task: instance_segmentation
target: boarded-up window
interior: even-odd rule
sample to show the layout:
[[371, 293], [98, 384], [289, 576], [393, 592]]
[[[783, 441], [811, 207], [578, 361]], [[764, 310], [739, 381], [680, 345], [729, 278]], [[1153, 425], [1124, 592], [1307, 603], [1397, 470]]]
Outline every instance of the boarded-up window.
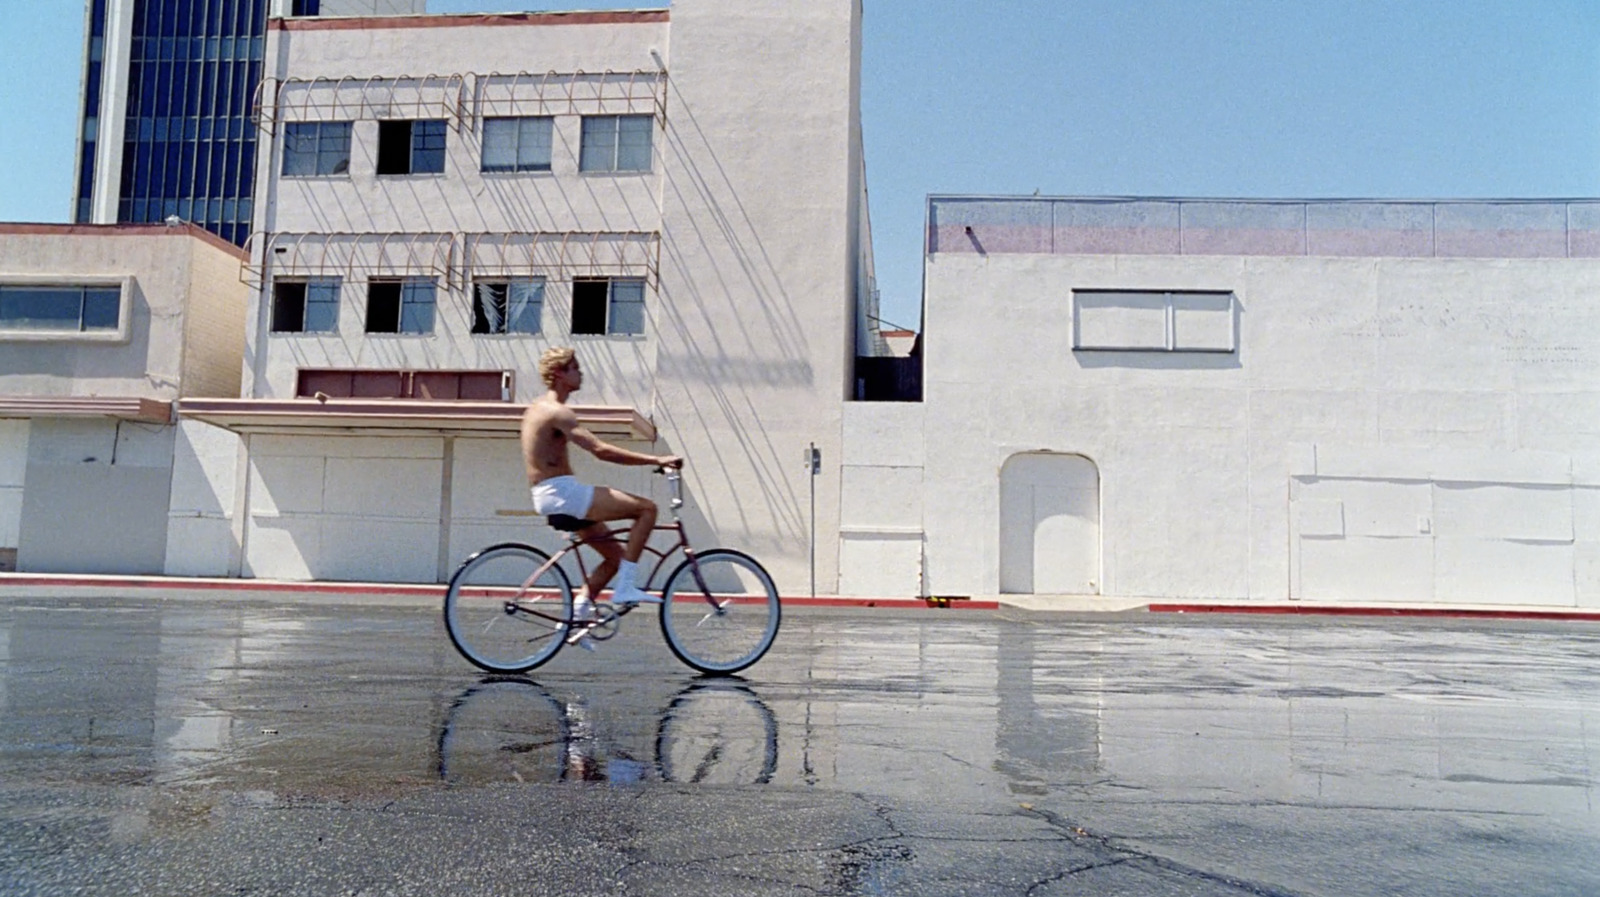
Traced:
[[1236, 301], [1232, 292], [1185, 291], [1079, 290], [1073, 293], [1074, 351], [1231, 352], [1237, 352]]
[[487, 401], [508, 401], [513, 394], [513, 373], [508, 371], [433, 371], [300, 369], [296, 393], [298, 397], [346, 398]]

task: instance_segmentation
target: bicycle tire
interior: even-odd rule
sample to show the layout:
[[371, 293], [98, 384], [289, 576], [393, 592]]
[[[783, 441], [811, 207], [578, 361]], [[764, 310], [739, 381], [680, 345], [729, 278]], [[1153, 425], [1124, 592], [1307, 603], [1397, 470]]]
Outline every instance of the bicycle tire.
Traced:
[[572, 732], [565, 705], [532, 680], [518, 677], [489, 676], [467, 688], [448, 708], [437, 742], [436, 767], [439, 779], [450, 784], [477, 786], [485, 784], [559, 782], [567, 778]]
[[772, 709], [751, 689], [736, 678], [698, 680], [673, 698], [658, 723], [655, 749], [657, 769], [665, 782], [704, 785], [754, 785], [771, 783], [778, 761], [778, 724]]
[[666, 581], [660, 613], [661, 632], [670, 650], [685, 664], [703, 673], [723, 675], [738, 672], [759, 661], [773, 644], [781, 623], [781, 603], [770, 575], [753, 557], [732, 549], [714, 549], [698, 553], [678, 566]]
[[495, 673], [518, 673], [533, 669], [551, 659], [563, 646], [573, 611], [573, 589], [564, 571], [551, 564], [538, 581], [521, 588], [551, 557], [544, 551], [521, 543], [502, 543], [479, 551], [464, 561], [451, 578], [444, 600], [444, 623], [454, 646], [463, 657], [481, 669]]

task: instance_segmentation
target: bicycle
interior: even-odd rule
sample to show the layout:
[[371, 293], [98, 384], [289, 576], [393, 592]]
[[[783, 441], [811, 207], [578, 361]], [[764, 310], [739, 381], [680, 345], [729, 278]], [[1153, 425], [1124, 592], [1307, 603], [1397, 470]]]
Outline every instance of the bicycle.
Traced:
[[[548, 662], [583, 627], [588, 637], [603, 642], [618, 633], [620, 620], [639, 605], [614, 606], [607, 600], [595, 601], [595, 620], [574, 619], [572, 584], [560, 562], [570, 554], [575, 557], [581, 578], [587, 579], [588, 569], [580, 549], [602, 539], [615, 539], [626, 534], [627, 525], [611, 526], [605, 536], [586, 540], [577, 532], [594, 524], [568, 515], [549, 515], [549, 525], [567, 534], [567, 544], [554, 555], [527, 544], [506, 542], [485, 548], [466, 559], [452, 576], [444, 600], [444, 622], [454, 646], [470, 663], [492, 673], [522, 673]], [[657, 525], [654, 531], [676, 533], [676, 542], [664, 551], [648, 544], [645, 551], [656, 558], [650, 575], [640, 588], [661, 594], [659, 622], [664, 641], [679, 660], [702, 673], [731, 675], [759, 661], [775, 640], [781, 620], [781, 606], [774, 582], [758, 561], [743, 552], [721, 548], [695, 552], [681, 519], [682, 479], [678, 470], [660, 470], [671, 486], [671, 523]], [[668, 560], [680, 552], [685, 559], [663, 580], [658, 580]]]

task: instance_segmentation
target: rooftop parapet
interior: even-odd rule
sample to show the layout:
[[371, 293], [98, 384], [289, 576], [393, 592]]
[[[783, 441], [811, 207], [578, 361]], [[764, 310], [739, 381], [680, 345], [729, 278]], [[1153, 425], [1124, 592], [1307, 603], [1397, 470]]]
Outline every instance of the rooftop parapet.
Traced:
[[929, 256], [942, 253], [1194, 255], [1461, 258], [1600, 258], [1600, 200], [1246, 200], [1212, 199], [992, 197], [931, 196], [928, 201], [927, 250]]

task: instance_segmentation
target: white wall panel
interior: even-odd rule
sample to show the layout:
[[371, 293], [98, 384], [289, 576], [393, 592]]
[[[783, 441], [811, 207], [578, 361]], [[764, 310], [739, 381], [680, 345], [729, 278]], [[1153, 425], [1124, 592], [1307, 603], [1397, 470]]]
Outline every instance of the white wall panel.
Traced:
[[[1320, 480], [1300, 486], [1299, 500], [1336, 500], [1342, 503], [1344, 534], [1350, 536], [1393, 537], [1414, 537], [1428, 532], [1432, 510], [1433, 492], [1429, 483], [1409, 483], [1374, 480]], [[1303, 535], [1327, 535], [1327, 533], [1303, 533]]]
[[842, 534], [840, 594], [860, 597], [911, 598], [921, 595], [922, 541], [920, 535], [909, 537], [879, 534], [857, 533], [846, 531]]
[[1600, 541], [1580, 541], [1573, 545], [1575, 603], [1581, 607], [1600, 607]]
[[840, 524], [844, 527], [893, 527], [920, 530], [922, 525], [922, 487], [923, 469], [919, 467], [900, 467], [849, 465], [842, 467]]
[[[322, 552], [321, 521], [313, 517], [263, 517], [251, 516], [247, 535], [244, 575], [256, 578], [301, 581], [315, 578], [313, 571], [319, 570]], [[345, 546], [345, 550], [355, 550], [350, 546]]]
[[0, 487], [0, 548], [16, 548], [19, 543], [20, 528], [23, 500], [23, 489], [19, 487]]
[[189, 516], [170, 516], [168, 520], [167, 550], [163, 573], [169, 576], [223, 577], [229, 575], [230, 559], [235, 546], [231, 521], [213, 517]]
[[432, 459], [358, 458], [329, 457], [327, 461], [323, 508], [326, 513], [376, 518], [394, 517], [427, 519], [437, 522], [439, 517], [442, 481], [441, 461]]
[[326, 459], [318, 456], [268, 455], [254, 453], [251, 459], [249, 494], [250, 511], [251, 515], [314, 514], [324, 511]]
[[178, 425], [173, 450], [173, 482], [170, 510], [174, 513], [204, 514], [231, 517], [234, 507], [240, 444], [240, 438], [231, 431], [190, 420], [181, 420]]
[[18, 547], [24, 484], [28, 458], [28, 444], [29, 422], [25, 420], [0, 420], [0, 548], [14, 548]]
[[436, 564], [439, 530], [437, 521], [412, 523], [400, 521], [327, 517], [321, 521], [321, 552], [315, 572], [316, 578], [347, 581], [406, 582], [435, 582], [437, 577]]
[[1299, 570], [1299, 592], [1294, 596], [1310, 601], [1402, 601], [1425, 602], [1435, 600], [1433, 540], [1424, 538], [1351, 538], [1347, 539], [1301, 539], [1298, 544]]
[[1334, 499], [1304, 499], [1294, 503], [1296, 511], [1299, 535], [1303, 538], [1344, 538], [1347, 534], [1344, 517], [1344, 505], [1342, 500]]
[[1548, 605], [1571, 605], [1575, 603], [1574, 574], [1574, 547], [1570, 544], [1543, 544], [1463, 537], [1440, 537], [1437, 541], [1437, 599], [1446, 602], [1477, 602]]
[[1572, 488], [1565, 486], [1546, 486], [1440, 483], [1434, 487], [1435, 529], [1440, 538], [1514, 539], [1570, 542], [1573, 538], [1573, 519]]
[[532, 510], [518, 441], [514, 439], [460, 439], [455, 440], [451, 492], [451, 515], [453, 520], [479, 519], [493, 520], [499, 510]]
[[11, 487], [21, 487], [24, 481], [28, 458], [28, 447], [29, 421], [13, 419], [0, 420], [0, 488]]

